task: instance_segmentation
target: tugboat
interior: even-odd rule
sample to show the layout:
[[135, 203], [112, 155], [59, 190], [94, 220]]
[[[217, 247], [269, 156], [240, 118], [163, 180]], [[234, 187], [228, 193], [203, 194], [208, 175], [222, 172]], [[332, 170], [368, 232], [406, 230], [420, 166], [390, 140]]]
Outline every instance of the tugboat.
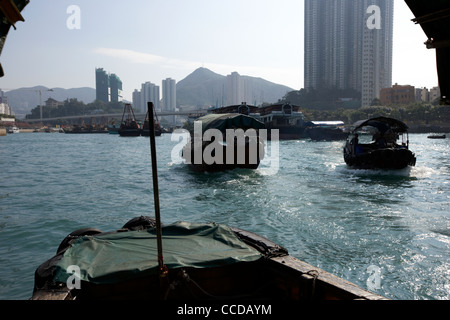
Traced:
[[[354, 129], [350, 134], [343, 151], [346, 164], [351, 167], [359, 169], [402, 169], [408, 166], [415, 166], [416, 160], [414, 153], [409, 150], [409, 142], [408, 129], [407, 125], [400, 121], [392, 118], [382, 117], [379, 117], [357, 122]], [[358, 133], [368, 128], [367, 127], [371, 127], [373, 134], [372, 143], [360, 143]], [[399, 145], [397, 142], [401, 135], [402, 141]]]
[[120, 127], [118, 131], [119, 135], [122, 136], [140, 136], [142, 130], [140, 126], [136, 120], [131, 104], [125, 104]]

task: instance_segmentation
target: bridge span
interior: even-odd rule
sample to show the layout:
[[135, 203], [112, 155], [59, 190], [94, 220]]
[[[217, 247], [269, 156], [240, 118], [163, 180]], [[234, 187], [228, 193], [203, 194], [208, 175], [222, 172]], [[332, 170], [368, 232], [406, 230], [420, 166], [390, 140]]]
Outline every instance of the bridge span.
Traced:
[[[90, 114], [73, 116], [57, 117], [37, 119], [24, 119], [23, 121], [32, 123], [49, 121], [68, 120], [89, 119], [96, 118], [94, 119], [100, 118], [100, 119], [104, 118], [109, 120], [113, 118], [121, 120], [123, 113], [112, 113], [108, 114]], [[195, 110], [191, 111], [184, 111], [180, 112], [175, 111], [159, 112], [157, 114], [158, 117], [175, 115], [178, 116], [186, 116], [199, 117], [204, 115], [208, 112], [205, 110]], [[139, 121], [144, 121], [145, 119], [146, 113], [135, 113], [136, 119]]]

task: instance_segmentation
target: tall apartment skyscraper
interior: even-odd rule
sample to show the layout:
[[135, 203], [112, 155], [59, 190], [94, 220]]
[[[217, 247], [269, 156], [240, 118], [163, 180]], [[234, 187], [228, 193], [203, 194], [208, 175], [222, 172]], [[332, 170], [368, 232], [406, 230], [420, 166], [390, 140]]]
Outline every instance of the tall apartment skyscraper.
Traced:
[[379, 93], [382, 88], [390, 87], [392, 83], [393, 20], [394, 5], [392, 0], [305, 0], [305, 89], [331, 88], [344, 89], [353, 89], [361, 93], [361, 101], [363, 106], [369, 105], [374, 98], [379, 98]]
[[[168, 78], [164, 80], [162, 80], [162, 88], [163, 102], [162, 111], [174, 111], [176, 107], [176, 82], [174, 79]], [[173, 124], [177, 123], [176, 122], [176, 116], [172, 115], [174, 116], [169, 116], [165, 119], [167, 119]]]
[[174, 111], [176, 107], [176, 82], [174, 79], [168, 78], [162, 81], [163, 104], [163, 110], [168, 111]]
[[227, 105], [239, 105], [244, 102], [249, 104], [256, 103], [256, 97], [254, 94], [254, 90], [252, 81], [247, 77], [240, 76], [238, 72], [233, 72], [226, 77], [226, 101]]
[[122, 100], [120, 94], [122, 90], [122, 82], [118, 76], [114, 74], [109, 75], [103, 68], [95, 68], [96, 78], [96, 99], [105, 102], [118, 102]]
[[109, 102], [109, 77], [105, 70], [102, 69], [104, 68], [96, 68], [95, 73], [96, 71], [96, 100], [99, 100], [105, 102]]
[[122, 90], [122, 82], [118, 76], [114, 74], [111, 74], [109, 77], [110, 91], [110, 101], [113, 102], [118, 102], [122, 100], [120, 95]]
[[241, 80], [242, 80], [240, 76], [237, 72], [233, 72], [229, 75], [227, 75], [226, 81], [227, 105], [237, 105], [242, 103], [243, 102], [242, 85]]
[[141, 97], [140, 108], [142, 111], [146, 111], [148, 107], [147, 104], [149, 102], [153, 102], [154, 107], [157, 111], [159, 109], [160, 93], [160, 87], [150, 82], [146, 82], [141, 85]]

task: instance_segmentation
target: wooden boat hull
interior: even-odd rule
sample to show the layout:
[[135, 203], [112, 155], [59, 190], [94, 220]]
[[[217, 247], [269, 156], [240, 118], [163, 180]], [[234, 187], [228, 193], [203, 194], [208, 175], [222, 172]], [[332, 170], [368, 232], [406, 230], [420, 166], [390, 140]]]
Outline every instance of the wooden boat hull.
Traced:
[[[144, 128], [141, 133], [141, 136], [149, 137], [150, 135], [150, 134], [149, 130]], [[155, 128], [155, 136], [161, 136], [162, 132], [161, 130], [156, 130]]]
[[119, 129], [118, 132], [120, 136], [132, 137], [136, 137], [141, 135], [141, 130], [139, 129]]
[[340, 141], [345, 140], [347, 139], [349, 134], [341, 129], [337, 129], [325, 128], [315, 127], [317, 128], [311, 127], [313, 128], [307, 128], [307, 132], [312, 141]]
[[[187, 144], [183, 149], [182, 156], [185, 160], [190, 170], [198, 172], [217, 172], [231, 170], [239, 168], [244, 169], [250, 169], [254, 170], [258, 168], [260, 164], [260, 162], [264, 155], [264, 143], [259, 140], [257, 150], [253, 150], [247, 143], [245, 147], [245, 160], [243, 163], [239, 163], [238, 158], [238, 152], [241, 152], [239, 147], [234, 147], [234, 158], [231, 163], [227, 162], [227, 147], [223, 146], [222, 154], [223, 154], [221, 161], [216, 161], [213, 163], [207, 163], [204, 158], [205, 149], [208, 145], [206, 144], [196, 147], [194, 143]], [[196, 163], [195, 153], [198, 153], [202, 155], [201, 163]]]
[[128, 299], [207, 300], [240, 299], [299, 300], [309, 299], [381, 300], [385, 298], [367, 291], [349, 282], [299, 260], [289, 255], [287, 250], [265, 238], [250, 232], [235, 228], [230, 228], [233, 234], [241, 241], [261, 254], [260, 259], [207, 267], [193, 267], [169, 268], [168, 272], [162, 277], [157, 274], [146, 274], [142, 271], [143, 275], [122, 281], [103, 283], [98, 283], [82, 281], [78, 289], [69, 289], [66, 284], [54, 282], [55, 268], [67, 249], [84, 237], [101, 236], [120, 232], [120, 236], [126, 237], [126, 232], [142, 232], [155, 227], [151, 224], [152, 219], [147, 217], [141, 217], [130, 222], [116, 232], [104, 234], [95, 229], [86, 229], [87, 236], [81, 234], [69, 236], [63, 241], [58, 249], [59, 253], [54, 257], [44, 263], [36, 270], [34, 291], [31, 300], [65, 300]]
[[405, 148], [386, 148], [382, 149], [378, 149], [357, 154], [351, 154], [348, 150], [344, 150], [344, 160], [348, 166], [360, 169], [402, 169], [411, 166], [415, 166], [416, 159], [413, 153], [409, 150]]

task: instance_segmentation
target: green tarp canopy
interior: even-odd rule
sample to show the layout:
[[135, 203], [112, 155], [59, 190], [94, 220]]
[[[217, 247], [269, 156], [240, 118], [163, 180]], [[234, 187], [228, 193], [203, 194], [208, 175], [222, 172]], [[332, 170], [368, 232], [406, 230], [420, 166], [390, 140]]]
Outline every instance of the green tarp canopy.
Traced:
[[265, 129], [265, 124], [252, 117], [246, 115], [234, 113], [228, 113], [224, 114], [209, 114], [205, 116], [199, 118], [195, 121], [202, 121], [202, 133], [210, 129], [217, 129], [224, 133], [226, 132], [226, 129], [234, 129], [241, 128], [245, 130], [253, 128], [254, 129]]
[[[146, 230], [110, 233], [82, 237], [76, 240], [67, 250], [56, 266], [54, 281], [65, 283], [72, 273], [67, 273], [68, 267], [74, 265], [80, 268], [80, 276], [81, 280], [99, 284], [115, 283], [140, 277], [157, 274], [158, 269], [156, 229], [148, 229]], [[247, 262], [259, 260], [263, 256], [256, 250], [242, 242], [229, 227], [217, 224], [196, 224], [184, 222], [180, 222], [162, 227], [162, 244], [164, 263], [169, 269], [185, 267], [203, 268], [223, 266], [243, 261]]]

